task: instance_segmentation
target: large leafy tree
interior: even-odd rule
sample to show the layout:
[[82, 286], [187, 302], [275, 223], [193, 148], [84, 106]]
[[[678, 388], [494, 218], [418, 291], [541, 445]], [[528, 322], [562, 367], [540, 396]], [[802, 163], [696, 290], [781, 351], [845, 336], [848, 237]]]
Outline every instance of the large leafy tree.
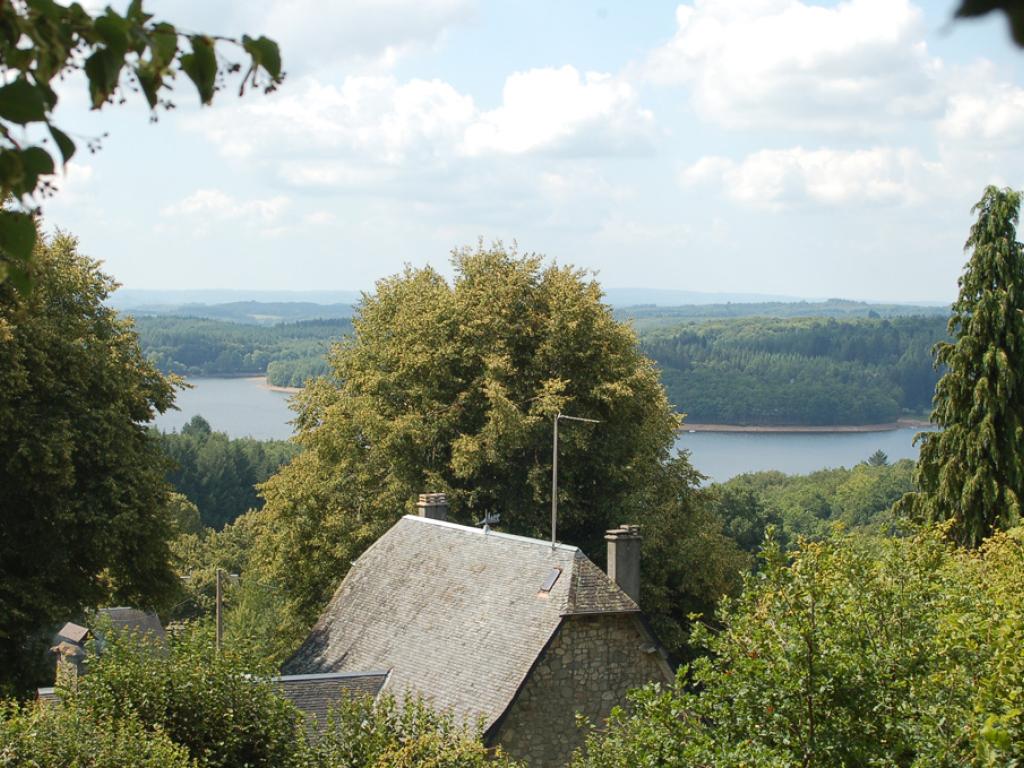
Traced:
[[696, 489], [700, 478], [685, 459], [671, 456], [679, 419], [668, 402], [654, 365], [639, 352], [633, 330], [614, 319], [597, 283], [571, 266], [545, 266], [540, 256], [521, 256], [499, 246], [458, 251], [453, 255], [454, 281], [450, 284], [432, 268], [412, 269], [378, 282], [375, 294], [365, 296], [354, 321], [354, 334], [337, 345], [329, 356], [333, 374], [310, 385], [298, 398], [298, 440], [305, 450], [264, 486], [266, 532], [257, 545], [256, 566], [285, 592], [297, 632], [317, 614], [353, 558], [412, 506], [418, 492], [447, 492], [456, 521], [473, 524], [489, 513], [499, 513], [503, 530], [543, 538], [550, 535], [552, 428], [557, 413], [600, 420], [599, 424], [563, 423], [560, 433], [558, 539], [582, 546], [592, 558], [602, 561], [605, 529], [628, 521], [644, 525], [646, 579], [642, 600], [671, 644], [679, 643], [681, 621], [687, 610], [708, 610], [718, 596], [729, 588], [745, 557], [723, 535]]
[[13, 0], [0, 3], [0, 148], [0, 200], [14, 199], [15, 207], [0, 212], [0, 282], [10, 279], [25, 290], [33, 274], [28, 265], [36, 238], [36, 228], [31, 216], [38, 210], [38, 200], [53, 191], [50, 180], [60, 164], [66, 163], [76, 151], [75, 141], [52, 120], [59, 99], [51, 83], [78, 71], [84, 74], [93, 110], [124, 99], [132, 91], [141, 92], [151, 109], [174, 107], [168, 95], [177, 73], [183, 74], [194, 84], [202, 104], [209, 104], [228, 76], [242, 71], [242, 65], [223, 55], [224, 46], [235, 47], [249, 63], [241, 77], [240, 92], [248, 86], [271, 91], [283, 78], [278, 45], [265, 37], [242, 36], [240, 40], [192, 32], [186, 33], [144, 11], [142, 0], [131, 0], [123, 16], [110, 7], [93, 16], [76, 1], [66, 6], [54, 0]]
[[0, 686], [11, 682], [30, 667], [24, 660], [37, 658], [27, 643], [32, 633], [53, 621], [70, 618], [83, 607], [110, 599], [150, 606], [176, 587], [167, 542], [173, 528], [164, 474], [166, 461], [145, 423], [172, 404], [172, 386], [143, 359], [132, 326], [103, 304], [115, 285], [93, 262], [78, 254], [74, 238], [60, 235], [37, 245], [31, 268], [36, 288], [29, 294], [20, 293], [9, 281], [0, 284]]
[[948, 328], [954, 342], [936, 345], [936, 362], [948, 369], [936, 387], [932, 419], [941, 431], [923, 434], [916, 478], [921, 492], [908, 496], [904, 503], [908, 508], [934, 520], [951, 520], [950, 534], [959, 542], [974, 547], [997, 528], [1006, 528], [1019, 522], [1024, 491], [1024, 248], [1015, 235], [1022, 195], [1012, 190], [989, 187], [973, 210], [978, 214], [965, 247], [972, 253], [959, 282], [960, 294], [953, 306]]

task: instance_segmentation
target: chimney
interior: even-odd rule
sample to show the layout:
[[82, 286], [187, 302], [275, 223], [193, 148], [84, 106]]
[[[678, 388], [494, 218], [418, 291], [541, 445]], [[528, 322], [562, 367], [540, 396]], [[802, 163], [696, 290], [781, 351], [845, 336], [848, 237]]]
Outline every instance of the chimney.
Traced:
[[619, 528], [608, 530], [605, 537], [607, 544], [607, 575], [635, 602], [639, 605], [640, 583], [641, 538], [638, 525], [622, 524]]
[[426, 518], [435, 520], [446, 521], [449, 508], [446, 494], [442, 493], [429, 493], [427, 494], [420, 494], [416, 505], [417, 511], [417, 515]]

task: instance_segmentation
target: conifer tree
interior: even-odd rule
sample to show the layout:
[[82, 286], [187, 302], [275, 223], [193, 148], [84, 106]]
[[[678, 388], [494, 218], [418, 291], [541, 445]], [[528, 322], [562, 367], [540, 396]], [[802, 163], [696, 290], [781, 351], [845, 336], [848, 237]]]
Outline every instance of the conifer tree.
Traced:
[[949, 330], [953, 343], [942, 342], [935, 347], [936, 363], [948, 368], [936, 387], [932, 420], [941, 430], [923, 435], [916, 479], [920, 492], [907, 499], [908, 507], [931, 520], [953, 520], [950, 535], [962, 545], [976, 546], [996, 529], [1014, 526], [1021, 517], [1021, 497], [1024, 492], [1024, 249], [1015, 236], [1022, 193], [990, 186], [972, 211], [978, 215], [964, 249], [972, 254], [959, 281], [960, 293], [952, 308]]

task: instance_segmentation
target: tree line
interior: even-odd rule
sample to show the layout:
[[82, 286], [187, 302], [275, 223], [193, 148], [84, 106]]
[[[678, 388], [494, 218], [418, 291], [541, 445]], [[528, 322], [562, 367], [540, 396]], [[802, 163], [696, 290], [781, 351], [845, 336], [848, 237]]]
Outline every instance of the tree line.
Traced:
[[[648, 331], [639, 336], [640, 351], [657, 362], [671, 402], [693, 422], [760, 425], [842, 425], [892, 422], [904, 415], [927, 411], [940, 372], [934, 368], [930, 348], [946, 338], [945, 315], [882, 318], [745, 318], [694, 322]], [[269, 384], [298, 387], [332, 371], [325, 355], [330, 345], [353, 331], [347, 319], [307, 321], [262, 327], [199, 318], [143, 317], [135, 321], [145, 355], [161, 370], [188, 375], [266, 374]]]
[[757, 425], [849, 425], [891, 422], [906, 414], [920, 414], [928, 409], [941, 371], [935, 369], [930, 349], [947, 337], [945, 317], [899, 317], [890, 319], [795, 318], [791, 319], [752, 318], [694, 323], [644, 334], [641, 338], [641, 350], [658, 363], [670, 399], [692, 422]]
[[324, 357], [330, 345], [351, 331], [351, 321], [345, 318], [310, 320], [266, 326], [261, 326], [202, 318], [182, 317], [136, 317], [135, 325], [143, 351], [149, 361], [165, 373], [175, 373], [187, 376], [253, 374], [267, 374], [269, 369], [275, 373], [273, 384], [302, 386], [305, 375], [322, 375], [327, 369]]
[[200, 523], [205, 527], [220, 529], [247, 511], [263, 505], [256, 486], [266, 480], [297, 454], [298, 447], [286, 441], [276, 440], [261, 441], [251, 438], [230, 439], [226, 433], [215, 431], [203, 417], [196, 415], [178, 432], [165, 433], [155, 432], [159, 446], [170, 461], [167, 479], [177, 492], [187, 497], [199, 509]]

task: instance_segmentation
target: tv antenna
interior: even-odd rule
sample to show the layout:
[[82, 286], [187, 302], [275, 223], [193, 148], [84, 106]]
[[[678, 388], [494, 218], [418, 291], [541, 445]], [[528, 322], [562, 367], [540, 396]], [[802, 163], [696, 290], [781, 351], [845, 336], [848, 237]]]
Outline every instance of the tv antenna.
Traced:
[[553, 549], [556, 544], [557, 522], [558, 480], [558, 425], [560, 420], [565, 420], [597, 424], [601, 421], [593, 419], [576, 417], [558, 413], [554, 418], [553, 443], [552, 484], [551, 517], [551, 544]]
[[479, 526], [483, 525], [483, 532], [488, 534], [491, 525], [497, 525], [500, 521], [500, 513], [492, 512], [485, 512], [483, 519], [475, 523]]

